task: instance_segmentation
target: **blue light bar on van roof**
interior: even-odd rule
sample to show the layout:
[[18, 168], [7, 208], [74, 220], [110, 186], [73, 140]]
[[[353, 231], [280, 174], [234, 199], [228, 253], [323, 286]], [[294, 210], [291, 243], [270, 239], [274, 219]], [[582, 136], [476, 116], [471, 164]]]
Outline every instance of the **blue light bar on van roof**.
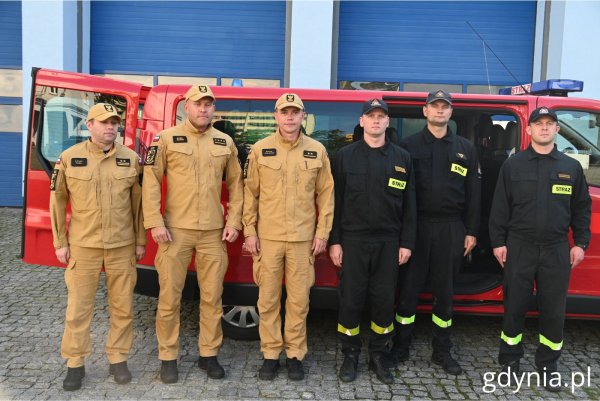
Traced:
[[521, 95], [526, 94], [556, 96], [567, 96], [569, 92], [581, 92], [583, 89], [583, 81], [563, 79], [552, 79], [548, 80], [505, 88], [499, 89], [499, 94], [504, 95]]

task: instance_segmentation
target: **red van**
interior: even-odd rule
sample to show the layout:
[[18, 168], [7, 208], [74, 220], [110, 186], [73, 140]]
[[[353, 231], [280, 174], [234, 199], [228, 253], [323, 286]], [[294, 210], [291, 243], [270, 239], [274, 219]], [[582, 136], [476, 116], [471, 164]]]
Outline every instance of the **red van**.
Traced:
[[[570, 317], [600, 318], [600, 101], [567, 97], [560, 90], [551, 92], [556, 96], [453, 94], [454, 110], [450, 125], [455, 132], [473, 142], [479, 154], [482, 170], [482, 222], [478, 246], [466, 260], [456, 285], [455, 308], [457, 313], [484, 314], [502, 314], [502, 271], [494, 258], [490, 247], [487, 226], [492, 196], [500, 166], [505, 159], [528, 146], [529, 138], [525, 130], [530, 111], [542, 105], [554, 109], [559, 117], [560, 131], [556, 142], [559, 150], [580, 161], [585, 171], [592, 199], [592, 240], [585, 259], [572, 273], [568, 296], [567, 312]], [[49, 210], [49, 177], [54, 164], [62, 151], [88, 137], [85, 120], [88, 108], [98, 102], [110, 102], [118, 108], [123, 118], [119, 141], [137, 152], [143, 161], [147, 147], [156, 133], [183, 120], [184, 95], [189, 85], [162, 85], [147, 87], [140, 84], [81, 74], [35, 68], [32, 73], [33, 79], [27, 142], [22, 250], [22, 258], [26, 263], [59, 266], [53, 249]], [[292, 89], [303, 99], [308, 115], [304, 124], [306, 134], [322, 142], [333, 160], [338, 149], [350, 142], [360, 114], [361, 103], [372, 98], [382, 98], [389, 104], [391, 125], [400, 139], [417, 132], [425, 125], [422, 109], [427, 93], [299, 89]], [[239, 147], [250, 148], [253, 143], [275, 131], [273, 111], [275, 101], [287, 88], [219, 87], [211, 87], [217, 99], [215, 121], [224, 120]], [[252, 258], [242, 249], [240, 240], [228, 246], [230, 264], [225, 278], [223, 327], [226, 335], [236, 338], [257, 338], [258, 315], [255, 308], [258, 292], [252, 278]], [[337, 308], [337, 271], [325, 253], [315, 261], [316, 278], [311, 297], [311, 308]], [[156, 247], [150, 237], [146, 257], [138, 263], [137, 293], [154, 296], [158, 294], [157, 274], [153, 264]], [[198, 298], [194, 266], [192, 261], [184, 293], [185, 298]], [[419, 308], [423, 311], [431, 310], [431, 296], [424, 291]], [[225, 208], [227, 192], [224, 186], [222, 203]], [[531, 296], [531, 311], [535, 311], [535, 296]]]

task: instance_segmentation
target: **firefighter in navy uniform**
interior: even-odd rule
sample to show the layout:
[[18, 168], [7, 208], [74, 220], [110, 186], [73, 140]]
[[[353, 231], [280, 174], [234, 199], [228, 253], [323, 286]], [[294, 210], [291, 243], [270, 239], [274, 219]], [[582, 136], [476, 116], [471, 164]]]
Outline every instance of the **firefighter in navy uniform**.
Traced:
[[441, 366], [448, 373], [456, 375], [462, 373], [462, 368], [451, 355], [450, 329], [452, 322], [454, 279], [462, 264], [463, 258], [475, 247], [480, 219], [481, 176], [476, 151], [469, 141], [453, 133], [448, 125], [452, 112], [452, 97], [447, 93], [440, 90], [429, 93], [422, 111], [428, 122], [423, 130], [403, 140], [400, 144], [409, 151], [414, 164], [417, 202], [417, 237], [416, 248], [409, 266], [399, 280], [400, 291], [395, 320], [397, 330], [391, 354], [394, 362], [406, 361], [409, 357], [409, 351], [414, 325], [418, 297], [426, 282], [430, 281], [433, 300], [432, 310], [433, 332], [432, 344], [433, 348], [432, 361]]
[[385, 139], [385, 131], [389, 124], [388, 105], [377, 98], [364, 103], [360, 123], [364, 130], [364, 138], [343, 148], [337, 153], [334, 171], [335, 193], [334, 221], [330, 242], [330, 256], [334, 264], [341, 269], [339, 288], [340, 305], [337, 330], [341, 342], [344, 359], [338, 375], [345, 382], [355, 381], [361, 344], [360, 333], [360, 320], [365, 301], [369, 300], [371, 317], [369, 347], [369, 367], [381, 382], [390, 384], [394, 381], [386, 358], [394, 329], [394, 296], [399, 266], [407, 262], [415, 245], [416, 227], [416, 203], [413, 170], [408, 152]]
[[[561, 387], [552, 380], [563, 343], [563, 330], [567, 291], [571, 270], [581, 262], [590, 240], [591, 201], [582, 168], [579, 162], [557, 151], [553, 141], [559, 129], [557, 114], [552, 110], [542, 106], [531, 113], [527, 130], [531, 138], [531, 144], [526, 150], [506, 160], [500, 172], [493, 200], [489, 224], [491, 240], [495, 257], [504, 269], [504, 314], [499, 353], [499, 361], [505, 371], [518, 373], [521, 358], [524, 353], [521, 342], [526, 312], [533, 292], [535, 282], [539, 315], [539, 343], [535, 357], [535, 364], [542, 378], [545, 372], [545, 387], [551, 391], [559, 391]], [[572, 229], [574, 246], [570, 248], [568, 237], [569, 228]]]
[[[51, 176], [50, 213], [55, 251], [58, 260], [67, 265], [65, 280], [68, 292], [65, 326], [60, 355], [67, 359], [68, 372], [63, 384], [64, 391], [79, 390], [85, 375], [84, 359], [92, 353], [90, 330], [100, 273], [104, 266], [110, 317], [110, 327], [105, 349], [110, 365], [109, 372], [119, 384], [128, 383], [132, 377], [127, 365], [128, 354], [133, 342], [133, 290], [137, 279], [136, 260], [145, 257], [146, 234], [143, 225], [139, 176], [141, 170], [136, 152], [114, 141], [118, 135], [118, 126], [121, 119], [113, 105], [100, 102], [89, 109], [85, 125], [90, 133], [89, 140], [79, 143], [62, 152]], [[67, 202], [71, 207], [71, 218], [67, 229]]]

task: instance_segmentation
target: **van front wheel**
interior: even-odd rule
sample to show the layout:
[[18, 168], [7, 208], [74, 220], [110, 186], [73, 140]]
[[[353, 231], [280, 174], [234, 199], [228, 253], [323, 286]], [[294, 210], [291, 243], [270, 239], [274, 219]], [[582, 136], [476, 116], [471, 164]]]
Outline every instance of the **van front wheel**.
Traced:
[[259, 325], [259, 316], [256, 306], [227, 305], [223, 305], [222, 327], [224, 336], [238, 340], [259, 340], [259, 335], [258, 329]]

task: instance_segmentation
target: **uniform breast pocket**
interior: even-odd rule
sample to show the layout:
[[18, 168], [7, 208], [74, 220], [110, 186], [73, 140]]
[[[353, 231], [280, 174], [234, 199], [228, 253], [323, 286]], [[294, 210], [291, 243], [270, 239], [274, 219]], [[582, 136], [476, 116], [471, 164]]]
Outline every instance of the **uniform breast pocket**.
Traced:
[[113, 172], [113, 181], [111, 187], [111, 206], [114, 208], [129, 208], [131, 204], [130, 195], [131, 188], [134, 184], [137, 177], [137, 171], [133, 168], [119, 168]]
[[386, 177], [386, 192], [396, 197], [402, 197], [404, 193], [408, 186], [408, 178], [406, 174], [398, 172], [392, 169], [388, 169]]
[[573, 181], [570, 179], [550, 179], [550, 190], [552, 198], [556, 201], [566, 204], [570, 204], [571, 197], [573, 192]]
[[537, 183], [537, 178], [538, 178], [536, 173], [515, 173], [511, 178], [511, 185], [513, 189], [512, 194], [514, 201], [518, 204], [523, 203], [530, 202], [536, 199]]
[[427, 153], [421, 154], [415, 154], [413, 158], [413, 162], [415, 178], [417, 184], [420, 184], [428, 188], [431, 187], [432, 171], [432, 159], [431, 154]]
[[300, 162], [298, 166], [299, 182], [299, 188], [300, 190], [308, 192], [312, 194], [314, 191], [317, 176], [319, 172], [323, 165], [321, 160], [311, 159], [305, 159]]
[[465, 156], [465, 158], [450, 158], [450, 165], [449, 172], [452, 179], [464, 180], [469, 172], [468, 165], [468, 161]]
[[78, 210], [80, 211], [94, 209], [97, 207], [96, 182], [93, 178], [93, 171], [88, 168], [74, 168], [66, 169], [65, 173], [71, 206], [74, 210]]
[[282, 174], [282, 164], [280, 160], [270, 158], [259, 158], [257, 162], [259, 166], [259, 174], [261, 192], [262, 191], [269, 193], [281, 190]]
[[168, 167], [172, 172], [176, 172], [184, 174], [189, 174], [189, 170], [194, 168], [193, 150], [192, 147], [186, 144], [170, 144], [167, 150], [167, 161]]
[[365, 192], [367, 185], [367, 176], [365, 173], [353, 172], [349, 171], [346, 175], [346, 187], [349, 192]]
[[226, 147], [222, 147], [219, 149], [212, 149], [210, 152], [211, 156], [211, 160], [210, 164], [213, 172], [213, 176], [220, 179], [223, 177], [223, 173], [226, 167], [227, 162], [231, 154], [231, 150]]

